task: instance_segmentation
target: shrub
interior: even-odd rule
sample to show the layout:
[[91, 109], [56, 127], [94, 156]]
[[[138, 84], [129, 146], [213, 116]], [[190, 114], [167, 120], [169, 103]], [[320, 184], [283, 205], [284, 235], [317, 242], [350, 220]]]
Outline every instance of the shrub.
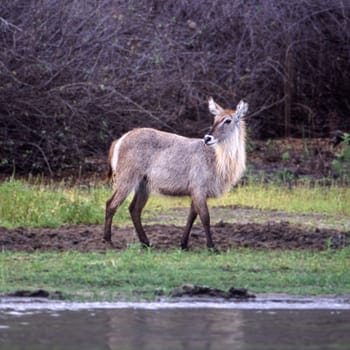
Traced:
[[340, 152], [338, 152], [336, 159], [333, 160], [332, 164], [333, 170], [336, 176], [341, 177], [339, 178], [347, 184], [350, 180], [350, 134], [348, 133], [344, 133], [342, 139]]
[[240, 0], [188, 1], [130, 0], [126, 1], [100, 0], [43, 0], [14, 0], [0, 3], [0, 168], [8, 172], [12, 170], [53, 173], [58, 170], [78, 166], [89, 168], [88, 157], [105, 155], [110, 141], [133, 127], [147, 125], [192, 136], [203, 136], [211, 119], [207, 112], [206, 97], [212, 95], [225, 106], [233, 106], [243, 97], [250, 103], [250, 125], [253, 137], [271, 137], [287, 135], [325, 136], [329, 130], [341, 127], [345, 132], [350, 130], [349, 111], [350, 72], [348, 66], [350, 55], [350, 7], [343, 1], [274, 0], [261, 2]]

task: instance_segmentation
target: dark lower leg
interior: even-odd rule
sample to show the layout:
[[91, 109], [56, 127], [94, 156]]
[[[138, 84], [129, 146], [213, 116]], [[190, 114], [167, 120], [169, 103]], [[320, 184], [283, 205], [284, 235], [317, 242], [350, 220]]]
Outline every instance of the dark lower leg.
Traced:
[[130, 214], [136, 231], [139, 239], [142, 244], [146, 246], [150, 246], [150, 243], [145, 232], [141, 222], [141, 214], [144, 207], [147, 201], [149, 196], [149, 192], [145, 183], [143, 181], [137, 189], [134, 197], [129, 207]]
[[116, 208], [111, 208], [111, 202], [113, 197], [112, 197], [107, 201], [106, 206], [105, 215], [104, 234], [104, 240], [108, 242], [111, 242], [111, 229], [113, 217], [116, 211]]
[[215, 246], [212, 237], [210, 229], [210, 218], [209, 211], [207, 205], [206, 200], [202, 199], [197, 202], [195, 202], [195, 209], [196, 211], [199, 215], [206, 235], [207, 245], [208, 248], [214, 248]]
[[188, 242], [191, 229], [194, 222], [197, 216], [197, 214], [194, 208], [193, 202], [192, 202], [185, 229], [182, 237], [181, 244], [181, 248], [185, 250], [186, 249], [188, 248]]
[[112, 197], [106, 202], [105, 218], [104, 233], [104, 240], [108, 242], [111, 242], [111, 230], [113, 218], [114, 215], [119, 206], [123, 203], [129, 193], [126, 191], [120, 191], [116, 190]]

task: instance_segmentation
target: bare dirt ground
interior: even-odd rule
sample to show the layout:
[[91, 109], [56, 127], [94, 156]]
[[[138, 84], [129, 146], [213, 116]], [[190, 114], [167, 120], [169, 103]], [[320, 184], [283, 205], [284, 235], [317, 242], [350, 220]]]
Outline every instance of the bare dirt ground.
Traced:
[[[290, 214], [286, 217], [281, 213], [277, 212], [268, 214], [251, 209], [233, 209], [213, 208], [213, 218], [224, 217], [224, 221], [220, 220], [212, 225], [213, 238], [218, 248], [223, 251], [236, 247], [247, 247], [265, 249], [297, 249], [320, 250], [331, 247], [336, 249], [350, 245], [350, 231], [344, 229], [349, 227], [348, 219], [340, 225], [336, 223], [327, 223], [326, 219], [320, 227], [308, 224], [314, 220], [319, 220], [322, 224], [322, 218], [314, 215], [305, 215], [299, 216]], [[103, 240], [103, 225], [75, 225], [56, 228], [20, 228], [10, 229], [0, 228], [0, 246], [3, 251], [59, 251], [74, 250], [82, 252], [103, 252], [110, 248]], [[179, 226], [170, 224], [167, 216], [160, 216], [157, 224], [145, 225], [145, 229], [152, 244], [156, 249], [169, 249], [179, 247], [183, 228]], [[133, 227], [120, 227], [114, 226], [112, 237], [115, 249], [122, 249], [133, 243], [138, 243]], [[189, 244], [190, 249], [206, 247], [205, 235], [200, 224], [196, 224], [193, 228]], [[176, 211], [176, 216], [186, 211], [181, 209]], [[247, 219], [235, 222], [238, 217]], [[285, 221], [286, 218], [291, 218], [293, 222]], [[228, 216], [231, 212], [232, 218]], [[301, 219], [306, 223], [302, 224]], [[168, 222], [163, 224], [158, 222]]]

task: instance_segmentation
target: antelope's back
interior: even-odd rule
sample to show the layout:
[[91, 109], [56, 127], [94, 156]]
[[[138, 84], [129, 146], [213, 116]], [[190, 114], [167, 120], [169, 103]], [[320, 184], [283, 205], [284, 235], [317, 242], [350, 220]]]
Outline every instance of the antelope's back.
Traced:
[[135, 182], [145, 179], [148, 183], [151, 190], [160, 193], [170, 195], [189, 195], [194, 183], [198, 184], [208, 182], [208, 177], [212, 177], [213, 175], [208, 167], [208, 147], [205, 146], [201, 139], [195, 139], [183, 137], [175, 134], [164, 132], [149, 128], [141, 128], [130, 131], [115, 143], [113, 152], [118, 153], [113, 156], [117, 160], [114, 171], [118, 174], [126, 174], [135, 178]]

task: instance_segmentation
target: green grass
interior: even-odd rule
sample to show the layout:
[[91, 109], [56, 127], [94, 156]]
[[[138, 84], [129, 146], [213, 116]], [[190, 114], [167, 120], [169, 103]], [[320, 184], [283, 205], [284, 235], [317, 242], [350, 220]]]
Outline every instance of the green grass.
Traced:
[[[11, 228], [20, 226], [29, 227], [56, 227], [66, 224], [98, 224], [103, 222], [104, 218], [105, 201], [111, 193], [111, 190], [103, 186], [97, 187], [67, 187], [62, 184], [44, 185], [46, 184], [30, 184], [27, 182], [16, 180], [13, 180], [0, 183], [0, 226]], [[128, 219], [127, 202], [118, 210], [117, 218], [125, 222]]]
[[[225, 289], [232, 287], [244, 287], [255, 293], [265, 292], [299, 294], [341, 294], [350, 292], [350, 248], [335, 251], [329, 250], [320, 252], [237, 249], [217, 255], [208, 253], [205, 249], [191, 252], [184, 252], [176, 250], [166, 252], [149, 250], [140, 251], [137, 246], [119, 252], [109, 251], [105, 254], [69, 252], [57, 253], [24, 253], [0, 252], [0, 293], [23, 289], [31, 290], [41, 288], [51, 291], [59, 290], [69, 299], [85, 300], [146, 299], [153, 299], [157, 293], [168, 296], [172, 289], [184, 283], [190, 283]], [[112, 193], [111, 189], [103, 186], [91, 187], [66, 186], [62, 183], [46, 185], [40, 182], [35, 183], [10, 179], [0, 184], [0, 226], [11, 227], [21, 226], [32, 227], [55, 227], [65, 224], [103, 224], [105, 202]], [[335, 186], [329, 187], [317, 186], [313, 188], [301, 185], [290, 190], [285, 187], [272, 184], [268, 185], [257, 183], [246, 186], [239, 186], [221, 199], [210, 201], [210, 205], [225, 206], [236, 205], [268, 210], [277, 210], [299, 213], [324, 213], [329, 215], [350, 217], [350, 189]], [[159, 213], [190, 205], [188, 198], [169, 198], [153, 195], [147, 206], [148, 212]], [[132, 225], [127, 208], [130, 198], [118, 211], [115, 220], [119, 225]]]
[[224, 289], [235, 287], [247, 288], [254, 293], [278, 292], [298, 295], [313, 294], [342, 294], [350, 292], [350, 249], [346, 248], [342, 250], [317, 252], [285, 251], [269, 251], [241, 249], [216, 255], [206, 251], [184, 252], [177, 250], [165, 252], [146, 250], [140, 252], [136, 246], [120, 252], [109, 251], [105, 254], [69, 252], [59, 253], [0, 253], [0, 292], [7, 292], [19, 289], [31, 290], [41, 288], [51, 291], [61, 291], [68, 300], [128, 300], [153, 299], [159, 294], [167, 296], [173, 288], [185, 283], [190, 283]]
[[239, 205], [266, 210], [279, 210], [294, 213], [325, 213], [335, 215], [341, 215], [350, 216], [350, 188], [337, 186], [325, 187], [319, 185], [311, 188], [303, 183], [288, 190], [284, 185], [268, 184], [263, 184], [257, 183], [246, 186], [239, 186], [227, 195], [215, 201], [215, 205]]
[[[112, 193], [112, 189], [104, 186], [90, 187], [68, 187], [63, 184], [31, 184], [27, 181], [11, 180], [0, 183], [0, 225], [8, 228], [20, 226], [31, 227], [57, 227], [64, 224], [102, 224], [104, 219], [104, 210], [106, 201]], [[335, 186], [329, 187], [318, 186], [311, 188], [305, 185], [300, 185], [290, 190], [285, 187], [272, 184], [267, 185], [258, 183], [247, 186], [240, 186], [234, 189], [230, 193], [219, 199], [209, 201], [210, 206], [222, 206], [235, 205], [267, 210], [279, 210], [297, 213], [326, 213], [324, 214], [350, 216], [350, 188], [339, 187]], [[147, 210], [151, 212], [168, 211], [174, 208], [189, 206], [189, 198], [152, 196], [147, 205]], [[131, 224], [127, 208], [131, 198], [129, 198], [116, 213], [115, 220], [119, 225]]]

